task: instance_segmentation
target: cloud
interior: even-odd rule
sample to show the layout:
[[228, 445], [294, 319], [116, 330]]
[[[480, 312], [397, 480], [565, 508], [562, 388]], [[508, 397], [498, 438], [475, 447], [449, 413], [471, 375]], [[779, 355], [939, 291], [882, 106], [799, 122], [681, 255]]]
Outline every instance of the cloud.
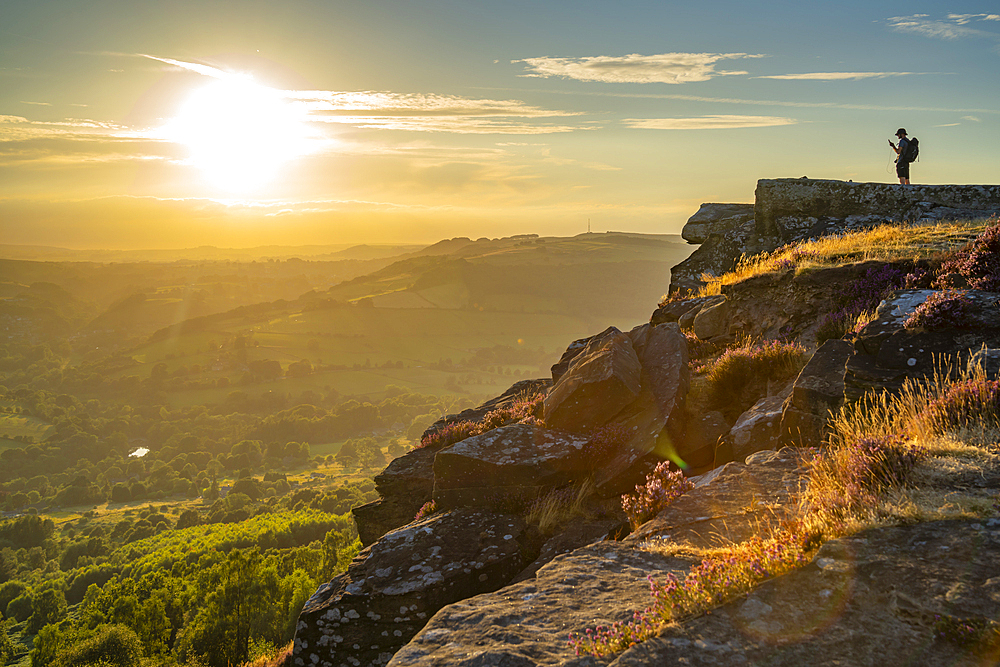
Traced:
[[623, 93], [603, 91], [586, 91], [544, 90], [547, 94], [572, 96], [577, 95], [631, 99], [649, 99], [674, 100], [741, 105], [790, 107], [795, 108], [826, 108], [871, 111], [906, 111], [999, 114], [1000, 110], [993, 108], [958, 108], [891, 105], [858, 104], [835, 102], [811, 102], [717, 97], [682, 94], [656, 93]]
[[[377, 91], [341, 91], [269, 89], [302, 111], [306, 120], [318, 123], [348, 125], [361, 129], [369, 129], [466, 134], [511, 134], [532, 135], [571, 132], [582, 128], [564, 123], [555, 123], [548, 119], [582, 115], [576, 112], [542, 109], [517, 100], [476, 99], [429, 93], [405, 94]], [[229, 72], [213, 66], [146, 54], [130, 54], [216, 79], [245, 81], [251, 78], [246, 74]]]
[[962, 120], [973, 122], [981, 122], [981, 121], [978, 117], [972, 116], [964, 116], [963, 115]]
[[821, 72], [817, 73], [806, 73], [775, 75], [758, 76], [752, 78], [763, 79], [794, 80], [820, 80], [824, 81], [853, 80], [902, 76], [907, 76], [914, 73], [908, 72]]
[[590, 82], [621, 83], [659, 83], [676, 84], [705, 81], [718, 76], [746, 75], [746, 71], [719, 71], [714, 68], [718, 61], [754, 58], [760, 58], [765, 56], [740, 53], [721, 54], [703, 53], [666, 53], [656, 55], [596, 56], [577, 58], [540, 57], [511, 61], [525, 64], [529, 72], [521, 76], [545, 78], [558, 77]]
[[737, 129], [780, 126], [796, 124], [798, 120], [790, 118], [773, 116], [718, 115], [709, 115], [700, 117], [682, 118], [638, 119], [624, 119], [623, 123], [633, 129], [682, 130], [725, 129]]
[[1000, 14], [949, 14], [947, 17], [960, 25], [965, 25], [973, 21], [979, 20], [982, 21], [1000, 21]]
[[52, 106], [52, 104], [47, 102], [40, 102], [28, 101], [20, 100], [20, 103], [23, 104], [35, 106]]
[[996, 33], [969, 27], [970, 23], [985, 21], [1000, 21], [1000, 15], [990, 14], [950, 14], [944, 19], [932, 19], [928, 14], [916, 14], [909, 16], [890, 17], [887, 21], [890, 28], [898, 32], [907, 32], [933, 38], [948, 40], [971, 37], [986, 37], [1000, 40], [1000, 36]]
[[434, 94], [400, 94], [385, 92], [285, 91], [285, 96], [304, 106], [313, 121], [351, 125], [359, 128], [427, 132], [446, 132], [462, 134], [521, 134], [530, 135], [568, 132], [586, 128], [549, 122], [544, 119], [576, 116], [580, 113], [543, 109], [515, 100], [476, 99]]

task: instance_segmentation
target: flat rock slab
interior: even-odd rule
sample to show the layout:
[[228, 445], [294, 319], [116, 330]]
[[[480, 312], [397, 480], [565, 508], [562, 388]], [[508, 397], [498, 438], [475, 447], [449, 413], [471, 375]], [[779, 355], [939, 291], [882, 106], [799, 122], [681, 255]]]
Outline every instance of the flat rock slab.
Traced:
[[610, 663], [613, 667], [660, 665], [712, 666], [725, 665], [765, 665], [769, 667], [913, 665], [923, 667], [996, 664], [996, 645], [991, 655], [977, 654], [976, 642], [954, 643], [935, 631], [935, 623], [971, 619], [980, 623], [1000, 617], [1000, 524], [996, 519], [989, 522], [970, 520], [934, 522], [909, 526], [873, 529], [823, 545], [812, 564], [761, 585], [750, 594], [702, 616], [666, 629], [660, 637], [629, 649]]
[[464, 440], [439, 451], [434, 460], [434, 499], [444, 510], [458, 505], [461, 494], [449, 493], [457, 490], [480, 489], [488, 496], [490, 489], [525, 488], [553, 488], [567, 483], [576, 477], [585, 476], [592, 467], [592, 462], [585, 454], [587, 437], [561, 431], [526, 425], [513, 425], [499, 428]]
[[472, 510], [463, 510], [438, 514], [388, 533], [372, 546], [362, 551], [345, 573], [320, 588], [306, 603], [299, 617], [293, 649], [294, 663], [299, 666], [384, 665], [392, 655], [422, 628], [430, 617], [447, 604], [500, 588], [537, 557], [541, 544], [540, 536], [519, 517]]
[[431, 499], [434, 485], [433, 466], [435, 451], [429, 448], [416, 448], [390, 462], [388, 466], [374, 478], [377, 490], [381, 496], [378, 500], [352, 509], [361, 542], [368, 547], [385, 533], [411, 522], [421, 506]]
[[654, 518], [641, 526], [625, 539], [626, 543], [656, 541], [692, 544], [696, 547], [713, 547], [727, 541], [740, 542], [760, 532], [762, 528], [779, 521], [795, 508], [794, 497], [806, 483], [806, 471], [802, 464], [801, 451], [791, 448], [784, 448], [778, 451], [759, 452], [747, 458], [747, 463], [733, 462], [699, 477], [691, 478], [698, 485], [670, 504]]
[[620, 542], [598, 542], [555, 559], [540, 569], [534, 579], [512, 585], [494, 593], [478, 596], [443, 608], [412, 641], [398, 652], [389, 664], [394, 667], [419, 667], [492, 666], [515, 667], [539, 665], [558, 665], [577, 660], [567, 641], [570, 632], [583, 632], [586, 628], [630, 619], [634, 610], [647, 608], [651, 600], [646, 576], [654, 572], [659, 576], [669, 571], [685, 573], [691, 564], [685, 561], [639, 550]]

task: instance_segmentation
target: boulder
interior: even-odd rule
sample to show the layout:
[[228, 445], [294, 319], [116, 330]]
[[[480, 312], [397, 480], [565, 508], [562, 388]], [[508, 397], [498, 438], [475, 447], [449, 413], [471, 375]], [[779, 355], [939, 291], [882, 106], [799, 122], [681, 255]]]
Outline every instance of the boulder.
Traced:
[[734, 460], [730, 449], [720, 450], [720, 441], [730, 430], [731, 426], [727, 422], [722, 412], [712, 411], [689, 420], [685, 427], [681, 457], [691, 468], [701, 468], [707, 465], [716, 466]]
[[566, 372], [550, 390], [544, 404], [544, 421], [548, 427], [576, 431], [585, 431], [608, 422], [626, 406], [633, 402], [639, 393], [641, 367], [628, 335], [616, 332], [603, 337], [592, 340], [573, 358]]
[[[479, 596], [441, 610], [414, 639], [393, 656], [390, 667], [443, 667], [468, 666], [527, 667], [577, 664], [573, 649], [566, 644], [569, 632], [581, 633], [596, 625], [630, 620], [634, 611], [649, 606], [649, 587], [644, 578], [651, 573], [662, 576], [671, 571], [682, 577], [690, 566], [690, 562], [613, 542], [597, 542], [556, 558], [538, 570], [535, 577], [507, 587], [500, 591]], [[601, 664], [585, 658], [580, 666]]]
[[473, 510], [436, 513], [421, 521], [391, 532], [359, 554], [347, 571], [319, 589], [306, 603], [299, 616], [293, 648], [293, 663], [298, 666], [385, 665], [396, 651], [410, 640], [440, 608], [451, 603], [500, 588], [539, 555], [540, 536], [518, 517]]
[[763, 397], [749, 409], [740, 416], [726, 437], [727, 441], [730, 445], [733, 459], [739, 461], [756, 452], [773, 449], [777, 444], [780, 431], [784, 398], [780, 396]]
[[855, 350], [849, 341], [837, 339], [825, 341], [817, 350], [795, 380], [791, 393], [782, 408], [780, 438], [783, 444], [811, 447], [820, 445], [826, 434], [826, 428], [831, 411], [838, 409], [844, 402], [844, 378], [847, 361]]
[[628, 544], [640, 544], [653, 540], [664, 542], [689, 543], [696, 547], [707, 548], [729, 541], [741, 542], [771, 526], [775, 526], [794, 512], [794, 499], [807, 478], [801, 451], [791, 448], [776, 450], [760, 451], [746, 458], [746, 462], [732, 462], [705, 474], [689, 478], [697, 486], [671, 503], [655, 517], [641, 526], [623, 541]]
[[464, 440], [439, 451], [434, 458], [434, 499], [440, 510], [466, 506], [485, 506], [506, 496], [514, 500], [529, 500], [555, 488], [586, 477], [594, 466], [586, 451], [587, 437], [557, 430], [525, 425], [514, 425], [499, 428]]
[[615, 459], [600, 468], [594, 477], [601, 495], [615, 496], [632, 490], [659, 461], [674, 454], [673, 443], [681, 440], [677, 437], [684, 425], [678, 420], [683, 411], [690, 380], [686, 340], [675, 322], [653, 326], [648, 324], [637, 327], [628, 334], [641, 365], [641, 388], [636, 400], [624, 409], [614, 419], [614, 423], [627, 427], [633, 435]]
[[650, 324], [654, 326], [664, 323], [677, 322], [689, 312], [695, 309], [695, 316], [698, 310], [708, 300], [715, 297], [697, 297], [677, 300], [669, 301], [660, 305], [650, 318]]
[[[669, 572], [681, 579], [700, 558], [664, 555], [671, 550], [656, 550], [654, 544], [687, 541], [699, 548], [717, 547], [719, 536], [740, 541], [783, 515], [776, 504], [787, 501], [802, 479], [797, 450], [787, 449], [758, 455], [759, 460], [746, 464], [732, 464], [724, 469], [725, 473], [692, 478], [700, 485], [677, 500], [648, 525], [651, 531], [619, 542], [598, 541], [555, 558], [538, 570], [534, 577], [442, 609], [412, 641], [393, 656], [391, 667], [450, 667], [458, 665], [529, 667], [540, 665], [591, 667], [608, 663], [585, 656], [576, 656], [565, 640], [570, 632], [583, 633], [587, 628], [631, 620], [634, 612], [650, 606], [648, 575], [661, 579]], [[688, 503], [682, 511], [670, 512], [682, 502]], [[667, 659], [647, 664], [673, 664]]]
[[559, 381], [569, 368], [574, 359], [589, 345], [592, 343], [596, 344], [622, 332], [612, 325], [602, 332], [586, 338], [576, 340], [571, 343], [561, 356], [558, 362], [551, 367], [552, 380], [552, 384], [558, 383]]
[[709, 340], [728, 335], [730, 320], [730, 310], [724, 296], [714, 302], [704, 305], [694, 319], [693, 328], [695, 335], [702, 340]]

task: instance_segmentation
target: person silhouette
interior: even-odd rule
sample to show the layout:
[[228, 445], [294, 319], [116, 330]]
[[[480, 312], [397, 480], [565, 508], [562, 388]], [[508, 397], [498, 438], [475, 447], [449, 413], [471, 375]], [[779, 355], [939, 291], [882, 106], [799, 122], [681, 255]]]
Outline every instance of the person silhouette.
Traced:
[[896, 136], [899, 140], [898, 146], [889, 139], [889, 144], [897, 154], [896, 165], [896, 171], [900, 184], [910, 184], [909, 162], [906, 158], [909, 141], [907, 138], [907, 131], [903, 128], [899, 128], [896, 133]]

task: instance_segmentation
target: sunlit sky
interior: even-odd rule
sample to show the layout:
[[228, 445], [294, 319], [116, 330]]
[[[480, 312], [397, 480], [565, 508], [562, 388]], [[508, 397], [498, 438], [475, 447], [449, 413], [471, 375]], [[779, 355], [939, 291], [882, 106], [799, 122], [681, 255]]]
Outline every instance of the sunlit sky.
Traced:
[[5, 0], [0, 8], [0, 243], [102, 248], [429, 242], [452, 236], [567, 235], [594, 229], [676, 234], [702, 202], [750, 202], [758, 178], [799, 177], [895, 182], [888, 140], [901, 125], [921, 141], [921, 159], [912, 169], [914, 183], [1000, 183], [1000, 16], [996, 2], [836, 2], [487, 2], [476, 0], [387, 2], [263, 1]]

